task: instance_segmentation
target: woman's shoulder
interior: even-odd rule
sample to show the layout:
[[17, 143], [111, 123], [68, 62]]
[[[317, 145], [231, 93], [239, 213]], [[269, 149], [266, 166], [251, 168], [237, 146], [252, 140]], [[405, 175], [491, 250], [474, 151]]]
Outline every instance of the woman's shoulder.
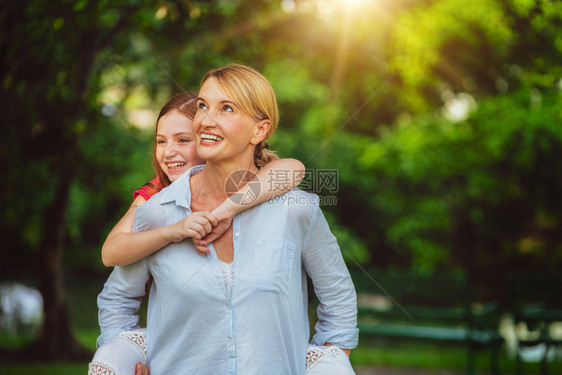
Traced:
[[317, 204], [318, 200], [318, 195], [313, 193], [308, 192], [300, 189], [301, 188], [295, 188], [284, 194], [287, 195], [287, 199], [292, 199], [297, 201], [300, 203], [309, 205], [313, 205]]
[[162, 205], [164, 196], [163, 192], [166, 188], [155, 194], [148, 200], [136, 208], [136, 214], [134, 227], [134, 231], [144, 231], [160, 227], [166, 224], [164, 222], [166, 216], [164, 213], [165, 209]]
[[189, 203], [187, 198], [189, 186], [189, 176], [183, 175], [168, 186], [162, 189], [154, 195], [142, 205], [137, 208], [137, 214], [135, 222], [135, 231], [142, 231], [157, 228], [166, 225], [168, 221], [179, 220], [185, 216], [185, 210], [189, 208]]
[[319, 206], [319, 199], [318, 195], [304, 191], [298, 188], [295, 188], [290, 191], [272, 199], [275, 203], [286, 207], [288, 213], [291, 217], [304, 219], [307, 218], [313, 219], [318, 214]]

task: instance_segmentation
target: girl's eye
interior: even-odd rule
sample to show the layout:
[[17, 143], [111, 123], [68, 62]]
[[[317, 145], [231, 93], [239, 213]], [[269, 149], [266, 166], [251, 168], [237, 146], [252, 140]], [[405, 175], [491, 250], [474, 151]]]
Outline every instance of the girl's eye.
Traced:
[[226, 104], [223, 108], [223, 111], [228, 112], [233, 112], [233, 108], [231, 106], [227, 105]]
[[191, 141], [191, 140], [186, 138], [183, 138], [179, 139], [179, 142], [182, 143], [187, 143]]
[[202, 102], [198, 104], [198, 109], [205, 110], [207, 110], [207, 106], [203, 103]]
[[158, 141], [157, 139], [157, 144], [160, 145], [165, 144], [165, 141], [161, 139], [159, 139]]

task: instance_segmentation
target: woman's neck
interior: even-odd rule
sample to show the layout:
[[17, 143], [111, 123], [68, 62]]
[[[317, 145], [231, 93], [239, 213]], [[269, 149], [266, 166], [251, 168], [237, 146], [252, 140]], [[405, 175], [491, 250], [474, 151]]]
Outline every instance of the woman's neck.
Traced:
[[222, 162], [216, 163], [211, 161], [207, 162], [205, 169], [199, 173], [191, 177], [190, 183], [191, 187], [191, 193], [192, 209], [195, 211], [206, 210], [210, 211], [217, 207], [228, 197], [227, 190], [227, 185], [230, 189], [233, 181], [238, 184], [237, 177], [234, 173], [240, 170], [246, 170], [255, 174], [259, 171], [252, 161], [250, 162], [243, 162], [237, 161], [229, 163]]

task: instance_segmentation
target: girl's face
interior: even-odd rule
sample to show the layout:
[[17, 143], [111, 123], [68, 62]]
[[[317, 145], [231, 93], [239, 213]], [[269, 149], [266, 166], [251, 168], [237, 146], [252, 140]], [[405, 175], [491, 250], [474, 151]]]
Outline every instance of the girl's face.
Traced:
[[172, 183], [191, 167], [197, 165], [205, 163], [197, 156], [197, 148], [194, 139], [191, 120], [177, 110], [173, 110], [160, 118], [157, 125], [156, 144], [156, 158], [160, 166]]
[[200, 90], [197, 102], [197, 112], [193, 121], [193, 129], [197, 145], [198, 155], [206, 161], [231, 159], [243, 155], [249, 155], [253, 158], [254, 147], [263, 137], [260, 124], [264, 121], [258, 121], [241, 109], [234, 100], [226, 96], [220, 87], [216, 78], [212, 77], [205, 81]]

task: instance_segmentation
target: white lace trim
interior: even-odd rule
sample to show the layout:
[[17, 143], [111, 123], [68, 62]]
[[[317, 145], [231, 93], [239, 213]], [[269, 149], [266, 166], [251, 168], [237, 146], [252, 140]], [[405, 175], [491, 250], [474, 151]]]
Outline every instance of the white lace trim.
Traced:
[[230, 298], [232, 294], [233, 282], [233, 262], [229, 263], [224, 262], [221, 260], [219, 260], [221, 270], [225, 284], [227, 295]]
[[345, 352], [336, 346], [325, 346], [321, 347], [312, 345], [309, 345], [306, 357], [306, 370], [310, 369], [317, 365], [323, 358], [328, 357], [337, 357], [342, 355], [346, 356]]
[[88, 375], [119, 375], [119, 372], [111, 366], [107, 364], [100, 361], [93, 361], [88, 364], [90, 365], [89, 366]]
[[146, 335], [146, 328], [141, 328], [143, 329], [139, 329], [131, 331], [123, 331], [115, 338], [119, 339], [123, 339], [131, 343], [141, 351], [143, 359], [143, 363], [146, 363], [147, 356]]

